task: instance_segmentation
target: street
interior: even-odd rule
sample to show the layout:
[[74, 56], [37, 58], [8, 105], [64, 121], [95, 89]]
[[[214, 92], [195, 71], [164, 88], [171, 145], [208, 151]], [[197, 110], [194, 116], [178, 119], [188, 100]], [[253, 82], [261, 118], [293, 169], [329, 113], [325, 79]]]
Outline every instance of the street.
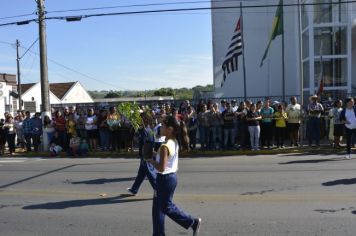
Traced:
[[[181, 208], [195, 216], [200, 216], [203, 220], [200, 235], [218, 236], [227, 235], [356, 235], [354, 224], [356, 217], [356, 159], [346, 160], [340, 155], [320, 155], [283, 154], [279, 155], [239, 156], [202, 158], [181, 158], [179, 162], [178, 185], [175, 196], [175, 203]], [[147, 180], [144, 182], [137, 196], [126, 196], [126, 188], [131, 186], [137, 172], [139, 159], [88, 158], [84, 159], [0, 158], [0, 235], [8, 236], [35, 235], [152, 235], [151, 212], [153, 191]], [[166, 235], [191, 235], [193, 231], [182, 228], [166, 217]]]

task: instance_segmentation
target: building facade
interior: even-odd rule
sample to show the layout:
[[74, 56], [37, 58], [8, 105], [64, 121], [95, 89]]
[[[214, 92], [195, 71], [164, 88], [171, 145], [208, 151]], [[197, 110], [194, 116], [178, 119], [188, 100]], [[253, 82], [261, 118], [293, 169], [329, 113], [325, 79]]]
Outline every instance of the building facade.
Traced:
[[10, 114], [14, 114], [14, 111], [17, 111], [18, 107], [18, 99], [16, 98], [17, 92], [17, 82], [16, 75], [12, 74], [0, 73], [0, 117], [3, 118], [5, 112], [9, 112]]
[[[252, 1], [242, 1], [244, 51], [245, 61], [246, 83], [247, 97], [256, 97], [285, 96], [301, 95], [302, 87], [304, 98], [315, 94], [319, 87], [321, 75], [321, 68], [323, 68], [324, 88], [323, 96], [336, 98], [345, 96], [356, 91], [356, 50], [352, 45], [354, 40], [356, 43], [356, 28], [354, 29], [356, 15], [352, 12], [356, 7], [356, 3], [344, 3], [338, 0], [309, 0], [301, 1], [299, 6], [297, 1], [284, 1], [283, 13], [284, 31], [284, 75], [283, 77], [282, 44], [282, 35], [277, 36], [272, 42], [264, 64], [260, 68], [260, 63], [270, 37], [273, 21], [279, 0]], [[227, 75], [226, 79], [223, 83], [223, 72], [221, 67], [237, 22], [240, 16], [240, 8], [232, 8], [228, 9], [212, 9], [213, 58], [213, 67], [215, 94], [216, 97], [244, 97], [244, 85], [242, 55], [238, 59], [238, 70]], [[212, 7], [239, 6], [239, 1], [212, 1]], [[283, 90], [283, 79], [285, 85]]]
[[[50, 105], [65, 104], [74, 104], [72, 105], [83, 103], [93, 103], [93, 100], [85, 88], [81, 84], [78, 80], [77, 82], [59, 83], [50, 83], [49, 87], [50, 89], [49, 93], [50, 97]], [[40, 83], [34, 83], [30, 84], [21, 84], [22, 92], [22, 98], [24, 105], [24, 110], [28, 110], [31, 112], [41, 111], [41, 88]]]
[[309, 0], [302, 3], [329, 3], [321, 5], [306, 5], [302, 6], [301, 11], [302, 58], [303, 78], [303, 91], [306, 96], [315, 93], [319, 88], [321, 73], [324, 79], [324, 89], [323, 96], [328, 97], [337, 98], [344, 97], [355, 92], [356, 79], [352, 79], [356, 74], [355, 66], [356, 62], [354, 55], [356, 53], [352, 47], [352, 42], [356, 42], [356, 35], [352, 35], [355, 16], [352, 10], [355, 5], [351, 3], [347, 4], [330, 4], [333, 3], [340, 3], [343, 1], [319, 0]]

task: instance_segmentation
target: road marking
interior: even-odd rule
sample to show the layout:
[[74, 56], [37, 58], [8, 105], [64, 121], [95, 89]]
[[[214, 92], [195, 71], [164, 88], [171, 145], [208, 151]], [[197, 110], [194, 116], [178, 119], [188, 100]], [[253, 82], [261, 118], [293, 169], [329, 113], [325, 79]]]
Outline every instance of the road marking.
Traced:
[[40, 161], [44, 159], [38, 158], [13, 158], [9, 157], [11, 158], [0, 158], [0, 163], [19, 163], [23, 162], [36, 161]]

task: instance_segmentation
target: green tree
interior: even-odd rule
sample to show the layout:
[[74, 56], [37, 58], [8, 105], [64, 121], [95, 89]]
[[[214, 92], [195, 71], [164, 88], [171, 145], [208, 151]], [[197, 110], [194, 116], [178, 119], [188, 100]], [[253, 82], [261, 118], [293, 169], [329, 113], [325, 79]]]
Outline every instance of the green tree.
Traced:
[[122, 97], [122, 93], [119, 91], [111, 91], [107, 93], [104, 98], [117, 98]]
[[137, 103], [132, 103], [127, 102], [123, 103], [120, 103], [117, 108], [118, 112], [130, 121], [136, 132], [142, 123], [142, 119], [140, 113], [140, 109]]

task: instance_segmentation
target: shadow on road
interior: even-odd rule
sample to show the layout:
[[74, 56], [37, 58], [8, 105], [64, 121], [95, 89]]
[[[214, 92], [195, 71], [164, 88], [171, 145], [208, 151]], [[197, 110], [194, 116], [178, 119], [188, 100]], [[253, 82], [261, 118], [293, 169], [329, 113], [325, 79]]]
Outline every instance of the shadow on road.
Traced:
[[95, 205], [99, 205], [116, 204], [133, 202], [148, 201], [153, 199], [151, 198], [141, 198], [143, 199], [132, 198], [132, 195], [126, 194], [122, 194], [116, 197], [106, 198], [93, 199], [73, 200], [57, 202], [52, 202], [41, 204], [31, 205], [25, 206], [21, 209], [29, 210], [48, 209], [46, 210], [57, 209], [64, 209], [76, 207], [90, 206]]
[[349, 185], [356, 184], [356, 178], [351, 178], [353, 179], [342, 179], [326, 182], [321, 184], [324, 186], [328, 186], [343, 185]]
[[[0, 186], [0, 192], [1, 190], [14, 185], [28, 181], [36, 178], [44, 176], [64, 170], [74, 167], [81, 166], [89, 166], [94, 165], [109, 164], [107, 163], [86, 163], [82, 164], [74, 164], [63, 167], [49, 171], [36, 175], [26, 178], [16, 181]], [[123, 162], [119, 162], [117, 163], [121, 163]], [[110, 164], [112, 164], [111, 162]]]
[[339, 158], [330, 158], [328, 159], [319, 159], [303, 160], [293, 161], [278, 163], [279, 165], [292, 164], [304, 164], [317, 163], [326, 162], [341, 161], [345, 159]]
[[112, 183], [128, 181], [134, 181], [135, 179], [135, 177], [130, 177], [126, 178], [115, 178], [111, 179], [103, 178], [90, 180], [82, 181], [70, 182], [73, 184], [101, 184]]

